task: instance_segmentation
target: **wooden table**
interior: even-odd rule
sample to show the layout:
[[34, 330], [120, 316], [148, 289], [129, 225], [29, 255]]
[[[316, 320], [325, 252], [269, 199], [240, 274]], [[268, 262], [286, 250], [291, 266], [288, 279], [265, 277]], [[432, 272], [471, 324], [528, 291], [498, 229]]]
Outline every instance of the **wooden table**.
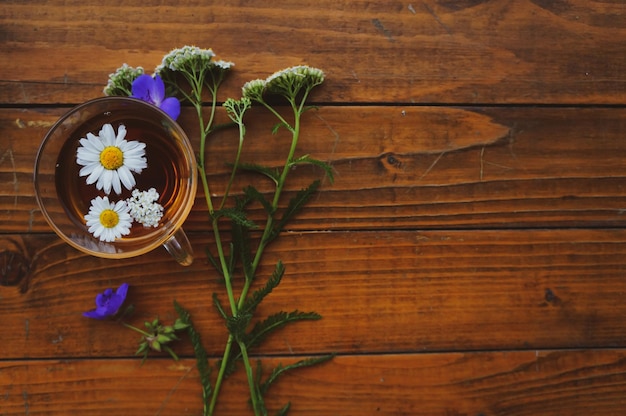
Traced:
[[[192, 267], [180, 267], [161, 249], [133, 259], [114, 261], [87, 256], [68, 246], [53, 234], [36, 205], [31, 179], [36, 151], [47, 129], [72, 106], [101, 95], [109, 73], [124, 63], [151, 71], [169, 50], [189, 44], [211, 49], [236, 65], [220, 97], [239, 96], [242, 83], [292, 65], [306, 64], [324, 69], [328, 79], [311, 97], [320, 109], [307, 115], [301, 151], [331, 163], [337, 174], [334, 186], [325, 181], [319, 193], [269, 252], [260, 272], [267, 275], [278, 257], [287, 265], [285, 280], [262, 307], [264, 314], [283, 309], [316, 310], [324, 319], [287, 327], [252, 353], [268, 365], [333, 352], [338, 355], [329, 363], [286, 375], [273, 390], [275, 405], [291, 400], [294, 415], [626, 415], [626, 137], [626, 7], [623, 1], [346, 1], [163, 1], [123, 2], [38, 0], [0, 2], [0, 318], [0, 415], [201, 415], [200, 387], [192, 350], [184, 340], [176, 347], [182, 358], [178, 363], [156, 353], [142, 366], [134, 354], [138, 335], [117, 326], [81, 317], [99, 291], [128, 281], [137, 324], [156, 315], [172, 320], [174, 298], [192, 312], [213, 362], [220, 356], [226, 335], [210, 296], [221, 288], [202, 253], [211, 240], [201, 193], [185, 226], [198, 256]], [[268, 137], [269, 121], [256, 116], [244, 156], [278, 166], [284, 156]], [[227, 382], [219, 410], [228, 415], [248, 415], [245, 378], [240, 372]], [[210, 143], [212, 181], [224, 180], [224, 159], [235, 149], [233, 137], [225, 133]], [[305, 169], [294, 174], [287, 192], [297, 191], [320, 172]], [[192, 109], [184, 108], [180, 122], [198, 145]]]

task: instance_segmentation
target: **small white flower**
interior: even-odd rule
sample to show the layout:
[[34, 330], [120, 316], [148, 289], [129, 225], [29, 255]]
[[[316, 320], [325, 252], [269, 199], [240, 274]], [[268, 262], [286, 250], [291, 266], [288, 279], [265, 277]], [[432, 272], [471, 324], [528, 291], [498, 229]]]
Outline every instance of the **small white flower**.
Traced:
[[166, 69], [173, 71], [189, 71], [195, 69], [207, 68], [215, 54], [211, 49], [204, 49], [194, 46], [185, 45], [181, 48], [176, 48], [172, 50], [166, 55], [164, 57], [161, 64], [155, 69], [155, 73], [159, 74]]
[[78, 176], [87, 176], [86, 183], [90, 185], [95, 183], [98, 190], [103, 190], [108, 195], [112, 189], [118, 194], [122, 193], [121, 184], [130, 191], [136, 183], [133, 173], [141, 173], [142, 169], [147, 168], [147, 161], [145, 157], [145, 144], [138, 141], [125, 141], [126, 129], [124, 125], [119, 126], [117, 136], [111, 124], [105, 124], [100, 131], [98, 136], [88, 133], [86, 138], [80, 138], [80, 146], [77, 151], [77, 163], [82, 166]]
[[300, 65], [281, 70], [269, 76], [266, 80], [266, 88], [271, 92], [293, 97], [303, 88], [309, 90], [323, 82], [325, 77], [324, 72], [317, 68], [310, 67], [305, 65]]
[[159, 199], [159, 195], [155, 188], [151, 188], [147, 191], [139, 191], [138, 189], [134, 189], [132, 193], [132, 197], [128, 198], [127, 203], [130, 210], [131, 217], [136, 221], [144, 225], [144, 227], [157, 227], [163, 215], [163, 206], [156, 202]]
[[127, 96], [131, 95], [131, 87], [133, 82], [136, 78], [144, 73], [144, 69], [140, 66], [135, 68], [128, 65], [125, 63], [113, 73], [109, 74], [107, 85], [103, 90], [103, 93], [107, 96]]
[[235, 64], [233, 62], [221, 60], [216, 60], [218, 61], [212, 61], [212, 66], [219, 68], [222, 70], [228, 70], [232, 68]]
[[261, 101], [263, 93], [264, 93], [266, 85], [266, 81], [261, 79], [254, 79], [256, 80], [249, 81], [244, 84], [242, 88], [242, 96], [247, 97], [254, 100]]
[[102, 197], [98, 196], [91, 201], [91, 205], [88, 214], [84, 217], [90, 233], [101, 241], [107, 242], [111, 242], [123, 235], [129, 234], [132, 221], [129, 211], [129, 207], [124, 200], [119, 201], [115, 203], [109, 201], [107, 196]]

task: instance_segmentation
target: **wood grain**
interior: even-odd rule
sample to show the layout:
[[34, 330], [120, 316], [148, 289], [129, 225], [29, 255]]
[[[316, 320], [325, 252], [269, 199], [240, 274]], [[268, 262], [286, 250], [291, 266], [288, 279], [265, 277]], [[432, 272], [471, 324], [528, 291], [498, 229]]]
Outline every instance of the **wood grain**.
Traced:
[[522, 0], [512, 1], [428, 1], [408, 3], [399, 1], [338, 1], [324, 0], [292, 2], [283, 0], [264, 6], [255, 1], [183, 2], [144, 1], [139, 5], [110, 4], [40, 0], [25, 2], [3, 2], [0, 23], [5, 46], [0, 67], [0, 103], [77, 103], [100, 95], [108, 74], [125, 62], [151, 71], [170, 49], [188, 44], [210, 47], [222, 58], [237, 63], [233, 84], [224, 92], [229, 95], [239, 94], [239, 87], [248, 80], [265, 77], [281, 68], [304, 63], [322, 68], [328, 72], [328, 86], [315, 95], [315, 100], [336, 102], [433, 103], [623, 103], [625, 87], [623, 77], [626, 64], [623, 58], [623, 39], [626, 34], [626, 19], [621, 2], [608, 2], [576, 0], [555, 2]]
[[[592, 351], [525, 351], [367, 356], [340, 356], [321, 366], [286, 375], [273, 387], [270, 408], [277, 409], [288, 401], [293, 402], [292, 411], [299, 415], [333, 415], [354, 416], [365, 415], [484, 415], [492, 416], [577, 415], [616, 416], [616, 403], [623, 403], [623, 392], [626, 387], [626, 352], [621, 349]], [[140, 368], [135, 360], [48, 360], [44, 361], [7, 361], [0, 363], [0, 375], [13, 379], [12, 386], [0, 386], [0, 405], [4, 415], [52, 415], [72, 413], [77, 409], [94, 416], [115, 413], [120, 409], [132, 415], [195, 415], [201, 413], [200, 394], [197, 374], [192, 360], [183, 360], [177, 364], [164, 360], [151, 360]], [[245, 414], [248, 405], [240, 397], [245, 397], [246, 381], [237, 375], [226, 388], [218, 409], [226, 414]], [[294, 357], [264, 358], [266, 368], [291, 362]]]
[[[287, 269], [284, 280], [259, 310], [259, 317], [282, 310], [316, 311], [324, 317], [321, 321], [295, 324], [271, 338], [258, 354], [366, 353], [399, 353], [407, 351], [450, 351], [510, 349], [618, 347], [626, 343], [626, 329], [622, 317], [626, 312], [622, 299], [626, 284], [623, 278], [626, 234], [623, 230], [528, 230], [518, 231], [375, 232], [288, 233], [280, 238], [267, 254], [258, 277], [264, 281], [273, 270], [276, 260], [282, 259]], [[4, 313], [4, 358], [83, 357], [125, 357], [134, 354], [138, 335], [113, 323], [104, 323], [82, 318], [81, 312], [92, 308], [95, 294], [125, 282], [131, 284], [129, 302], [135, 305], [136, 315], [130, 321], [140, 326], [157, 315], [171, 322], [175, 316], [172, 303], [174, 298], [190, 311], [211, 355], [220, 355], [225, 337], [224, 324], [213, 307], [211, 293], [223, 293], [221, 285], [201, 254], [191, 267], [179, 267], [161, 250], [130, 260], [95, 259], [80, 253], [55, 238], [12, 237], [27, 265], [27, 272], [14, 285], [0, 288]], [[212, 241], [192, 233], [195, 253], [203, 253]], [[188, 344], [183, 342], [181, 354], [191, 354]]]
[[[300, 151], [331, 163], [337, 178], [333, 185], [325, 178], [319, 193], [266, 253], [259, 276], [266, 279], [279, 258], [288, 268], [283, 282], [260, 308], [261, 315], [293, 309], [318, 311], [324, 319], [285, 327], [252, 353], [266, 368], [308, 356], [333, 352], [338, 355], [327, 364], [286, 375], [272, 391], [271, 410], [291, 399], [294, 415], [619, 416], [626, 414], [626, 279], [626, 189], [626, 112], [625, 5], [621, 0], [427, 0], [416, 2], [357, 0], [250, 1], [145, 0], [140, 3], [62, 0], [0, 1], [0, 158], [0, 415], [198, 415], [202, 412], [198, 377], [187, 338], [175, 347], [183, 358], [178, 364], [156, 353], [142, 368], [134, 354], [139, 337], [113, 322], [99, 322], [81, 317], [101, 290], [128, 281], [136, 326], [156, 316], [171, 323], [174, 298], [191, 311], [213, 364], [222, 352], [226, 329], [212, 306], [211, 295], [222, 287], [202, 254], [213, 244], [200, 194], [185, 226], [197, 255], [193, 266], [181, 268], [161, 249], [133, 259], [114, 261], [84, 256], [53, 235], [35, 203], [32, 173], [38, 145], [57, 118], [77, 103], [101, 96], [108, 75], [125, 62], [151, 72], [168, 50], [188, 44], [210, 49], [236, 65], [218, 100], [239, 96], [242, 83], [292, 65], [306, 64], [322, 68], [328, 79], [310, 98], [320, 109], [307, 113]], [[244, 160], [277, 166], [284, 162], [287, 136], [269, 134], [275, 123], [256, 107], [249, 115]], [[211, 191], [220, 198], [237, 137], [226, 129], [211, 138], [208, 149]], [[234, 416], [249, 414], [244, 376], [239, 372], [225, 386], [219, 411]], [[286, 198], [321, 175], [319, 170], [299, 166], [291, 175]], [[192, 109], [184, 108], [180, 121], [197, 149], [198, 133]], [[266, 193], [271, 184], [245, 174], [234, 190], [250, 182]], [[252, 219], [260, 219], [260, 209], [252, 207]]]
[[[320, 193], [292, 225], [294, 230], [329, 229], [384, 229], [568, 227], [621, 227], [626, 225], [623, 210], [626, 206], [623, 185], [626, 168], [626, 143], [622, 138], [626, 125], [626, 113], [621, 109], [521, 108], [351, 107], [325, 107], [308, 115], [300, 152], [330, 162], [336, 173], [336, 184], [325, 182]], [[34, 198], [32, 174], [37, 148], [48, 128], [65, 111], [42, 109], [2, 109], [0, 113], [0, 129], [6, 136], [0, 144], [0, 206], [4, 214], [0, 219], [0, 228], [10, 232], [45, 232], [50, 230], [39, 211]], [[252, 115], [243, 160], [279, 167], [285, 155], [277, 149], [288, 146], [285, 136], [269, 137], [277, 145], [269, 147], [257, 137], [268, 137], [274, 122], [259, 111]], [[220, 194], [227, 175], [224, 155], [234, 155], [236, 143], [235, 132], [218, 133], [208, 147], [209, 170], [214, 193]], [[288, 189], [292, 193], [323, 175], [321, 171], [302, 168], [292, 174]], [[198, 195], [194, 209], [186, 224], [188, 230], [206, 230], [206, 216], [202, 196]], [[197, 149], [197, 135], [191, 114], [188, 110], [181, 121]], [[251, 182], [264, 191], [270, 191], [268, 182], [247, 175], [235, 190]], [[253, 218], [259, 219], [262, 212], [255, 212]]]

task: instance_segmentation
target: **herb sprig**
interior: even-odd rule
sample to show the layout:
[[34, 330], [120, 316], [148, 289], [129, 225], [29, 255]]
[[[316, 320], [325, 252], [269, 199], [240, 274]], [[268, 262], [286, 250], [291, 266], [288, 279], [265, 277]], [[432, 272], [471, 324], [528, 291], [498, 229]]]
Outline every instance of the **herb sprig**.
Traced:
[[[270, 333], [289, 324], [300, 321], [322, 319], [317, 312], [283, 311], [264, 317], [257, 317], [258, 307], [282, 281], [285, 271], [285, 265], [279, 260], [269, 278], [255, 291], [250, 293], [267, 246], [281, 235], [288, 224], [302, 209], [320, 186], [320, 181], [316, 180], [293, 196], [282, 209], [284, 192], [289, 175], [296, 166], [306, 164], [321, 168], [332, 184], [333, 169], [325, 162], [306, 155], [298, 155], [298, 145], [302, 132], [302, 117], [305, 112], [315, 108], [306, 104], [311, 91], [324, 81], [325, 75], [320, 69], [304, 66], [295, 66], [277, 72], [264, 79], [257, 79], [246, 83], [242, 88], [242, 97], [238, 99], [228, 98], [223, 104], [232, 126], [238, 131], [238, 145], [222, 197], [213, 197], [207, 169], [207, 140], [217, 130], [225, 126], [215, 124], [218, 101], [218, 90], [235, 64], [226, 61], [216, 60], [213, 50], [187, 46], [170, 51], [155, 70], [154, 77], [164, 81], [169, 94], [175, 95], [195, 109], [199, 125], [200, 141], [197, 165], [215, 246], [207, 249], [207, 257], [224, 284], [225, 294], [213, 294], [212, 301], [219, 315], [223, 318], [228, 334], [222, 357], [217, 364], [217, 374], [214, 378], [199, 333], [192, 321], [190, 313], [178, 302], [173, 305], [179, 316], [179, 327], [187, 329], [193, 348], [202, 385], [204, 416], [214, 415], [223, 381], [242, 364], [248, 381], [251, 407], [255, 416], [268, 415], [265, 399], [271, 385], [287, 371], [322, 363], [330, 359], [331, 355], [305, 359], [284, 366], [280, 364], [265, 376], [260, 362], [253, 366], [250, 350], [259, 346]], [[264, 108], [275, 120], [272, 134], [283, 128], [291, 134], [291, 142], [285, 152], [283, 165], [278, 168], [240, 161], [246, 138], [245, 115], [254, 105]], [[105, 91], [106, 95], [129, 95], [137, 78], [145, 76], [143, 68], [132, 68], [125, 64], [111, 75]], [[268, 197], [252, 185], [247, 186], [240, 195], [233, 197], [231, 193], [237, 173], [244, 170], [257, 173], [269, 179], [274, 186]], [[264, 223], [260, 225], [250, 219], [247, 208], [253, 203], [261, 204], [265, 217]], [[281, 106], [275, 106], [276, 97], [287, 103], [287, 114], [282, 113]], [[290, 408], [289, 402], [277, 410], [277, 415], [286, 415]], [[230, 238], [226, 239], [223, 227], [226, 222]], [[210, 98], [207, 106], [203, 99], [207, 93]], [[152, 332], [159, 333], [156, 326]]]

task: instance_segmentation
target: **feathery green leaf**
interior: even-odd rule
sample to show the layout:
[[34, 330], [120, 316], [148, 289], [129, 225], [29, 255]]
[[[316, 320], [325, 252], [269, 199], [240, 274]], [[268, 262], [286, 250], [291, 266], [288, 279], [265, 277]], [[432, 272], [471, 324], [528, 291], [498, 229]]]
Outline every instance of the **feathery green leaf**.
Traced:
[[213, 218], [215, 219], [223, 217], [229, 218], [232, 221], [242, 226], [249, 228], [258, 228], [258, 226], [252, 221], [248, 219], [245, 212], [235, 207], [230, 208], [224, 208], [213, 212]]
[[302, 189], [291, 199], [282, 216], [268, 237], [268, 242], [276, 238], [284, 228], [291, 218], [293, 218], [304, 206], [308, 201], [312, 195], [316, 192], [320, 185], [320, 181], [316, 180], [310, 184], [307, 188]]
[[304, 155], [292, 161], [290, 165], [293, 166], [300, 164], [310, 164], [319, 167], [323, 169], [331, 184], [334, 183], [334, 177], [333, 170], [330, 164], [320, 160], [313, 158], [308, 155]]
[[246, 344], [249, 348], [257, 345], [273, 331], [282, 327], [289, 323], [304, 320], [320, 320], [322, 316], [315, 312], [301, 312], [296, 310], [291, 312], [286, 312], [282, 311], [269, 316], [264, 320], [256, 323], [250, 332], [247, 339], [248, 341]]
[[332, 354], [323, 356], [307, 358], [285, 366], [281, 364], [274, 368], [272, 372], [266, 380], [265, 382], [260, 385], [260, 390], [263, 395], [265, 395], [271, 385], [282, 375], [286, 372], [299, 368], [307, 367], [323, 363], [332, 359], [335, 355]]
[[275, 168], [271, 168], [263, 166], [258, 164], [250, 163], [241, 163], [237, 166], [239, 170], [244, 170], [259, 173], [269, 178], [277, 185], [279, 180], [280, 175], [280, 171]]
[[253, 314], [257, 307], [266, 296], [271, 293], [273, 289], [279, 285], [284, 274], [285, 269], [283, 263], [279, 260], [277, 263], [274, 271], [264, 286], [256, 291], [250, 296], [246, 300], [241, 309], [241, 312], [246, 313]]
[[263, 207], [266, 213], [270, 215], [274, 214], [274, 210], [272, 207], [271, 202], [266, 199], [264, 195], [259, 192], [254, 186], [249, 186], [244, 189], [244, 193], [248, 201], [256, 201], [260, 203]]
[[210, 376], [211, 370], [208, 364], [208, 355], [201, 342], [200, 336], [193, 325], [189, 312], [185, 309], [176, 301], [174, 301], [174, 307], [179, 316], [180, 320], [184, 323], [188, 325], [187, 330], [193, 347], [196, 360], [196, 365], [199, 374], [202, 387], [203, 402], [206, 413], [212, 391]]

